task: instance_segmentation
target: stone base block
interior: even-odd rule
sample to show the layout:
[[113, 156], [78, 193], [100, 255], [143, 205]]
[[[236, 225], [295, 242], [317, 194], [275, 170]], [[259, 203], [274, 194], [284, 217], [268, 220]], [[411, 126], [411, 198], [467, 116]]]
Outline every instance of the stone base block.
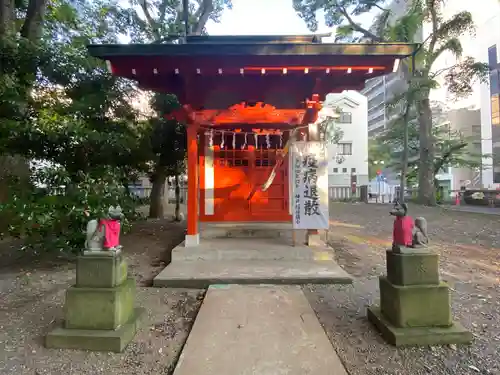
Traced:
[[451, 297], [447, 283], [442, 282], [438, 285], [399, 286], [390, 283], [387, 278], [382, 276], [379, 279], [381, 310], [385, 317], [396, 327], [446, 327], [452, 325], [451, 304]]
[[190, 235], [186, 235], [185, 237], [184, 246], [187, 247], [195, 247], [200, 245], [200, 237], [199, 232], [198, 234]]
[[45, 346], [48, 348], [63, 349], [73, 349], [97, 351], [122, 352], [135, 336], [137, 330], [140, 317], [146, 310], [139, 308], [134, 310], [127, 322], [115, 330], [92, 330], [68, 329], [61, 327], [56, 328], [48, 334], [45, 339]]
[[[113, 256], [85, 255], [78, 257], [76, 275], [76, 287], [102, 288], [111, 288], [121, 284], [127, 279], [127, 265], [125, 260], [121, 254]], [[110, 253], [109, 251], [105, 253]]]
[[392, 284], [405, 286], [408, 285], [414, 285], [439, 284], [440, 280], [439, 275], [439, 259], [438, 254], [430, 252], [420, 253], [395, 253], [390, 250], [386, 252], [387, 256], [387, 278]]
[[397, 346], [425, 346], [434, 345], [457, 344], [470, 344], [473, 340], [473, 335], [457, 322], [453, 322], [450, 327], [423, 327], [401, 328], [395, 326], [388, 321], [382, 314], [378, 307], [368, 307], [367, 312], [367, 318], [380, 332], [382, 336], [389, 344]]
[[70, 329], [82, 329], [113, 330], [128, 321], [134, 310], [135, 292], [136, 283], [134, 278], [130, 277], [120, 285], [113, 288], [88, 288], [72, 287], [67, 290], [65, 306], [65, 328]]
[[324, 246], [324, 243], [321, 239], [321, 238], [320, 234], [313, 233], [313, 234], [308, 233], [306, 234], [307, 246], [312, 247], [319, 247]]

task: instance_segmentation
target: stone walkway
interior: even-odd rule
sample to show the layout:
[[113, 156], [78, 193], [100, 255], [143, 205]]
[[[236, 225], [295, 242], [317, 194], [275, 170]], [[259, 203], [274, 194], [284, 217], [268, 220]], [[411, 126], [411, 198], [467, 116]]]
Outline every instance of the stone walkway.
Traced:
[[281, 375], [348, 375], [299, 286], [264, 286], [212, 285], [209, 289], [176, 367], [173, 375]]

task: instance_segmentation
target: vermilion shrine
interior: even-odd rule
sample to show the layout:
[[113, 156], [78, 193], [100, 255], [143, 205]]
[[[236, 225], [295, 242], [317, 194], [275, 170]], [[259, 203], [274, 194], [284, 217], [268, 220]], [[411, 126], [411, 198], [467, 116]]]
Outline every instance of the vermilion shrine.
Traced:
[[88, 46], [91, 55], [105, 60], [112, 74], [136, 80], [142, 89], [175, 94], [182, 106], [181, 110], [169, 115], [186, 124], [188, 137], [188, 228], [185, 246], [196, 246], [199, 242], [199, 222], [291, 222], [292, 218], [290, 163], [287, 151], [290, 139], [311, 140], [317, 135], [309, 125], [315, 123], [323, 101], [328, 93], [362, 89], [367, 79], [397, 71], [400, 60], [414, 54], [415, 46], [406, 44], [324, 44], [316, 35], [304, 36], [188, 36], [183, 44], [99, 45]]

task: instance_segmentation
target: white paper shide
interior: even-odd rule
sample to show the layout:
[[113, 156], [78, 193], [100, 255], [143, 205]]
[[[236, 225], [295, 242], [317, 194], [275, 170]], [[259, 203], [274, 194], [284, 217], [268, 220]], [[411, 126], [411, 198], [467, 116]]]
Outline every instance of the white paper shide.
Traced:
[[293, 204], [293, 227], [296, 229], [328, 229], [329, 222], [328, 201], [328, 170], [327, 145], [323, 142], [295, 142], [292, 145], [292, 160], [293, 192], [292, 198]]

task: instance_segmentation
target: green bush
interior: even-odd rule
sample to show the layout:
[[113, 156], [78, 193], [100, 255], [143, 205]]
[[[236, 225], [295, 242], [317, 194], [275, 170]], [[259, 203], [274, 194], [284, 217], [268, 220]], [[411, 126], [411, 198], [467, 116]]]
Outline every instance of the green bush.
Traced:
[[87, 223], [90, 219], [104, 217], [110, 205], [121, 205], [124, 215], [122, 222], [122, 233], [126, 233], [130, 228], [133, 221], [142, 217], [136, 210], [140, 203], [138, 199], [128, 194], [117, 175], [111, 171], [102, 171], [93, 175], [81, 173], [77, 176], [71, 176], [61, 167], [47, 167], [33, 171], [32, 177], [33, 187], [21, 189], [15, 181], [11, 182], [8, 201], [0, 206], [0, 216], [10, 218], [5, 232], [1, 234], [20, 238], [24, 240], [24, 250], [39, 252], [57, 251], [62, 252], [77, 252], [83, 249], [86, 235], [85, 231]]

